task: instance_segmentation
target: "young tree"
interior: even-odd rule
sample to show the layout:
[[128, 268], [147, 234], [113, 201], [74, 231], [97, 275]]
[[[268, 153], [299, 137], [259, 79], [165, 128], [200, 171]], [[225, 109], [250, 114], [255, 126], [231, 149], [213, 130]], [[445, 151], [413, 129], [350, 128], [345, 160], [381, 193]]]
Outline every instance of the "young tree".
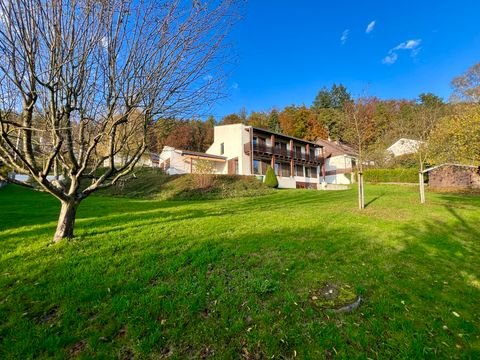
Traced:
[[368, 146], [374, 138], [375, 132], [375, 113], [378, 102], [377, 98], [363, 97], [354, 102], [348, 102], [345, 106], [346, 131], [345, 136], [347, 140], [356, 150], [358, 154], [358, 161], [357, 165], [358, 175], [358, 203], [359, 209], [365, 208], [364, 191], [363, 167], [366, 160], [365, 156]]
[[[100, 1], [82, 0], [18, 0], [0, 2], [0, 160], [16, 171], [29, 174], [38, 189], [50, 193], [62, 203], [54, 241], [72, 237], [77, 209], [82, 200], [95, 191], [112, 185], [131, 171], [146, 148], [146, 139], [150, 128], [156, 120], [181, 116], [191, 113], [220, 97], [224, 77], [221, 71], [225, 64], [225, 38], [232, 24], [236, 0], [205, 2], [122, 0]], [[117, 162], [118, 156], [123, 156], [126, 161]]]
[[440, 119], [445, 114], [443, 101], [438, 97], [430, 93], [426, 94], [424, 93], [419, 95], [419, 101], [415, 108], [415, 122], [411, 126], [411, 131], [414, 138], [421, 142], [415, 149], [418, 161], [419, 171], [420, 202], [425, 204], [424, 175], [424, 169], [428, 154], [428, 139]]

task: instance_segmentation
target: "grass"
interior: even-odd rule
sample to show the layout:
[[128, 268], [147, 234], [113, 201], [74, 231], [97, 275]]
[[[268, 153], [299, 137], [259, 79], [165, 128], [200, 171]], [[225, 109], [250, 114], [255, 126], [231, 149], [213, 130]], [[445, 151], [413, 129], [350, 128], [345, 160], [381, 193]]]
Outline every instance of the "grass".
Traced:
[[195, 200], [218, 199], [259, 196], [267, 194], [272, 191], [256, 178], [249, 176], [213, 175], [188, 174], [171, 176], [164, 173], [158, 169], [141, 168], [134, 171], [134, 177], [125, 182], [120, 182], [116, 186], [106, 189], [99, 194], [106, 196], [118, 196], [170, 200]]
[[[427, 194], [428, 204], [420, 206], [415, 188], [370, 184], [366, 189], [367, 209], [357, 211], [355, 190], [336, 192], [284, 190], [260, 197], [199, 201], [167, 201], [92, 196], [79, 209], [75, 241], [50, 246], [59, 204], [47, 195], [9, 186], [0, 190], [0, 358], [168, 358], [173, 359], [196, 358], [241, 359], [282, 358], [326, 359], [333, 358], [480, 358], [480, 352], [480, 243], [480, 197], [432, 193]], [[338, 315], [313, 302], [312, 297], [325, 283], [338, 285], [362, 297], [364, 301], [356, 311]]]

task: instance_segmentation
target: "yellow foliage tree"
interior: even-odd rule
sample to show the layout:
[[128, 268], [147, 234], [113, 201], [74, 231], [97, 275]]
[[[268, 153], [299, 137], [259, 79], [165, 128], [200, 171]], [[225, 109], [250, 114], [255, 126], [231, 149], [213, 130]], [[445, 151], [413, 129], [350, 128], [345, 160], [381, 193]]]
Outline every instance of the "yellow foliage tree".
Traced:
[[428, 142], [428, 152], [430, 162], [438, 164], [448, 162], [477, 165], [480, 165], [480, 105], [466, 104], [459, 104], [454, 109], [452, 115], [447, 116], [441, 120], [431, 135]]

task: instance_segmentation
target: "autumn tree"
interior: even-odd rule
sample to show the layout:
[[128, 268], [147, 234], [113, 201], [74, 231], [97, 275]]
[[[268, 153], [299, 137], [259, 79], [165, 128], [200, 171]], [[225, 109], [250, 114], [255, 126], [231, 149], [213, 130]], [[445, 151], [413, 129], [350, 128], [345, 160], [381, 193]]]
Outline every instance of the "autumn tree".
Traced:
[[480, 62], [471, 67], [463, 74], [454, 78], [451, 83], [454, 91], [452, 95], [452, 100], [456, 102], [471, 102], [479, 104], [480, 102]]
[[[54, 241], [72, 237], [77, 209], [81, 201], [97, 190], [112, 186], [131, 171], [146, 148], [148, 132], [154, 122], [168, 118], [185, 117], [217, 99], [222, 93], [226, 37], [234, 19], [235, 0], [206, 2], [113, 0], [109, 1], [16, 0], [0, 2], [0, 161], [16, 171], [30, 175], [34, 185], [19, 182], [13, 179], [6, 180], [50, 193], [60, 201], [61, 207]], [[125, 162], [117, 163], [118, 155], [126, 156]], [[213, 81], [204, 81], [214, 73]]]
[[241, 124], [243, 124], [244, 123], [244, 119], [238, 114], [234, 113], [226, 115], [222, 118], [219, 124], [220, 125]]
[[429, 137], [428, 157], [430, 161], [437, 164], [447, 162], [474, 165], [480, 165], [480, 106], [471, 104], [460, 104], [455, 106], [453, 110], [439, 121]]
[[251, 126], [267, 129], [269, 124], [269, 121], [268, 114], [264, 112], [260, 112], [252, 111], [248, 117], [247, 124]]
[[365, 208], [364, 191], [363, 166], [367, 159], [365, 155], [369, 146], [374, 138], [375, 132], [375, 113], [378, 102], [377, 98], [367, 97], [363, 97], [354, 102], [350, 102], [345, 105], [345, 112], [346, 128], [345, 137], [349, 143], [354, 147], [358, 155], [357, 167], [358, 173], [358, 203], [359, 209]]

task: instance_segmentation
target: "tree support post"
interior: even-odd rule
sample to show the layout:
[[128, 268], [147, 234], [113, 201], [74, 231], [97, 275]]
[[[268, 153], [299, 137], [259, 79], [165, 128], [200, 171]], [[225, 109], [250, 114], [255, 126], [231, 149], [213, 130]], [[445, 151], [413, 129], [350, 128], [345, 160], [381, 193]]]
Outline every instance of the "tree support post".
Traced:
[[364, 209], [364, 190], [363, 177], [363, 173], [364, 172], [360, 171], [358, 173], [358, 201], [359, 209]]
[[421, 204], [424, 204], [425, 202], [425, 189], [424, 178], [424, 174], [421, 170], [419, 173], [419, 182], [420, 196], [420, 200]]

